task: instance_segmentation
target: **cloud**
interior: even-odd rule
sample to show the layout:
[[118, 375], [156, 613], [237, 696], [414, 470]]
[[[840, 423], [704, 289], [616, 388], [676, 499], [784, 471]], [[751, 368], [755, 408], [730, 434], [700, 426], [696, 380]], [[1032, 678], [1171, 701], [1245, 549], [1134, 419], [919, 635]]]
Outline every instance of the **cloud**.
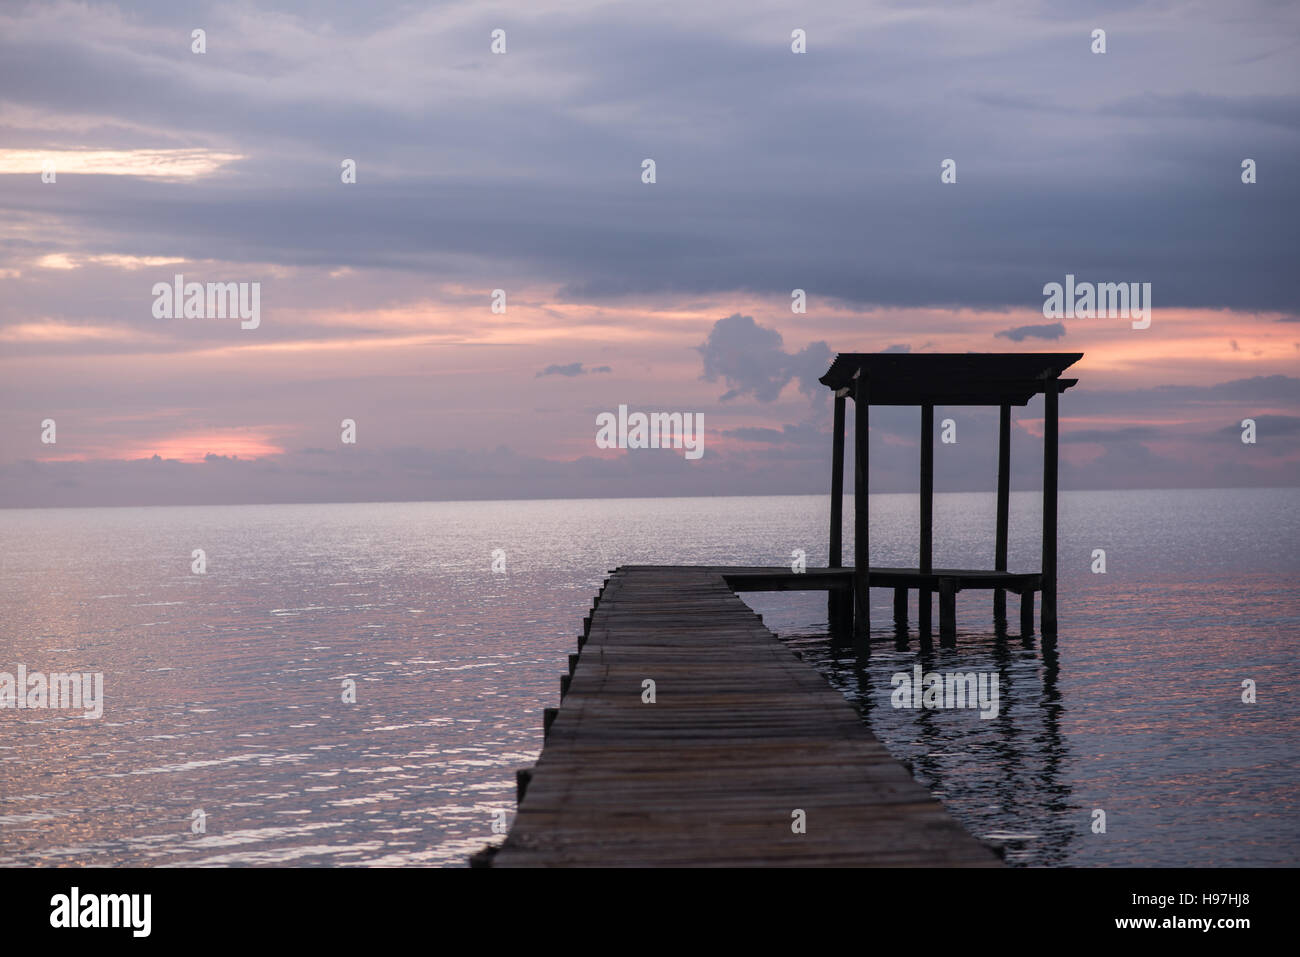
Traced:
[[[1262, 443], [1267, 435], [1289, 435], [1300, 433], [1300, 417], [1294, 416], [1263, 414], [1252, 416], [1256, 424], [1257, 443]], [[1242, 425], [1238, 422], [1219, 429], [1219, 433], [1239, 437], [1242, 432]]]
[[1273, 125], [1292, 132], [1300, 130], [1300, 98], [1293, 95], [1221, 96], [1198, 93], [1183, 93], [1171, 96], [1147, 93], [1124, 98], [1101, 109], [1099, 113], [1145, 119], [1167, 120], [1173, 118], [1182, 118], [1200, 123], [1214, 117], [1239, 122], [1247, 120], [1263, 125]]
[[[46, 457], [29, 423], [57, 414], [70, 446], [123, 447], [186, 462], [50, 464], [0, 475], [0, 500], [45, 501], [46, 489], [81, 487], [58, 504], [249, 499], [291, 500], [824, 490], [826, 447], [805, 436], [777, 397], [801, 390], [824, 408], [829, 347], [948, 352], [1013, 322], [1039, 322], [1042, 283], [1064, 277], [1152, 281], [1160, 311], [1231, 309], [1194, 357], [1177, 336], [1106, 352], [1116, 328], [1067, 320], [1069, 338], [1091, 356], [1062, 404], [1064, 440], [1076, 424], [1102, 442], [1115, 474], [1082, 462], [1099, 451], [1073, 444], [1063, 483], [1291, 482], [1300, 461], [1267, 465], [1286, 448], [1282, 422], [1221, 475], [1202, 460], [1224, 423], [1300, 409], [1300, 379], [1281, 376], [1156, 389], [1156, 382], [1218, 382], [1204, 367], [1286, 372], [1288, 357], [1253, 363], [1257, 343], [1300, 328], [1293, 276], [1296, 257], [1300, 98], [1285, 82], [1288, 42], [1300, 26], [1300, 6], [1249, 0], [1199, 18], [1128, 0], [1105, 3], [1118, 35], [1136, 37], [1158, 91], [1134, 95], [1133, 76], [1074, 68], [1093, 59], [1052, 4], [1013, 8], [920, 4], [900, 18], [842, 0], [824, 6], [814, 57], [791, 57], [784, 8], [732, 0], [659, 6], [537, 0], [512, 19], [510, 57], [492, 57], [485, 40], [498, 14], [474, 5], [322, 0], [306, 13], [287, 0], [239, 4], [0, 3], [0, 131], [4, 131], [0, 181], [0, 469], [15, 456]], [[558, 460], [593, 454], [587, 409], [673, 390], [729, 434], [689, 469], [679, 456]], [[251, 338], [220, 324], [151, 322], [149, 283], [178, 273], [265, 281], [267, 320]], [[191, 405], [204, 430], [256, 427], [299, 454], [259, 455], [241, 443], [158, 445], [177, 430], [151, 410]], [[900, 489], [915, 488], [916, 411], [873, 408], [871, 430]], [[997, 420], [960, 412], [962, 443], [943, 453], [952, 478], [987, 488]], [[466, 400], [465, 382], [525, 380], [531, 368], [547, 401], [528, 411], [509, 398]], [[425, 444], [435, 457], [423, 466], [416, 452], [339, 457], [337, 426], [344, 414], [361, 421], [366, 450]], [[486, 289], [510, 286], [512, 313], [464, 328], [462, 315], [482, 315]], [[932, 307], [1014, 315], [966, 327], [961, 313], [892, 316], [895, 307]], [[958, 156], [963, 186], [939, 187], [938, 161], [960, 142], [980, 144]], [[796, 104], [815, 145], [771, 121], [771, 103]], [[1064, 327], [1020, 326], [997, 334], [1030, 347], [1063, 336]], [[806, 288], [827, 314], [794, 318], [787, 308], [792, 287]], [[1213, 49], [1221, 65], [1266, 60], [1250, 70], [1208, 72], [1187, 50]], [[607, 367], [552, 361], [558, 351], [620, 361], [619, 381]], [[1178, 434], [1146, 456], [1138, 422]], [[207, 17], [208, 55], [189, 53], [188, 32]], [[40, 184], [34, 162], [58, 154], [58, 184]], [[1238, 165], [1246, 154], [1259, 160], [1260, 183], [1243, 186]], [[656, 157], [659, 183], [641, 184], [639, 162]], [[340, 183], [340, 160], [358, 160], [358, 184]], [[99, 414], [141, 416], [137, 424], [97, 422]], [[488, 455], [484, 435], [517, 451]], [[953, 64], [989, 62], [999, 70], [953, 70]], [[1042, 462], [1036, 443], [1026, 443], [1025, 466]]]
[[235, 458], [182, 462], [158, 457], [132, 460], [38, 462], [29, 460], [0, 465], [0, 508], [84, 505], [88, 488], [95, 491], [97, 504], [115, 506], [514, 499], [533, 498], [697, 496], [715, 494], [724, 487], [733, 495], [824, 492], [824, 475], [801, 460], [791, 461], [786, 455], [760, 470], [749, 457], [722, 455], [706, 442], [704, 457], [690, 462], [677, 450], [639, 450], [610, 457], [583, 456], [566, 462], [525, 455], [503, 445], [492, 449], [352, 448], [325, 456], [289, 453], [273, 461]]
[[1068, 429], [1061, 433], [1060, 438], [1061, 442], [1096, 443], [1108, 444], [1113, 442], [1153, 440], [1170, 437], [1168, 432], [1151, 426], [1133, 426], [1115, 429]]
[[[857, 304], [1000, 306], [1031, 304], [1048, 278], [1129, 264], [1161, 291], [1160, 305], [1294, 310], [1295, 209], [1300, 180], [1267, 172], [1296, 166], [1300, 96], [1264, 94], [1245, 71], [1205, 92], [1204, 67], [1182, 53], [1212, 47], [1229, 63], [1261, 55], [1258, 35], [1294, 36], [1297, 14], [1285, 5], [1242, 0], [1239, 18], [1182, 18], [1161, 9], [1140, 12], [1143, 56], [1163, 76], [1161, 92], [1136, 96], [1059, 66], [1058, 18], [1049, 7], [979, 14], [927, 6], [895, 20], [843, 3], [818, 42], [816, 70], [770, 43], [782, 15], [727, 2], [688, 6], [669, 18], [635, 5], [578, 5], [558, 16], [541, 0], [521, 16], [528, 44], [499, 63], [464, 40], [495, 21], [467, 5], [425, 10], [377, 0], [362, 14], [336, 2], [313, 14], [270, 1], [228, 12], [212, 8], [221, 48], [197, 57], [175, 36], [192, 18], [181, 7], [155, 2], [148, 16], [111, 4], [10, 5], [0, 16], [0, 81], [15, 149], [199, 152], [245, 157], [181, 184], [130, 176], [82, 176], [75, 190], [42, 190], [40, 210], [66, 239], [57, 253], [117, 253], [128, 240], [170, 254], [295, 265], [399, 269], [449, 282], [502, 273], [553, 280], [590, 299], [622, 294], [731, 292], [740, 288], [788, 296], [792, 275], [823, 296]], [[985, 144], [961, 168], [980, 189], [935, 192], [936, 171], [917, 160], [963, 140]], [[783, 136], [757, 104], [799, 102], [803, 124], [824, 132], [813, 156], [803, 138]], [[1219, 167], [1245, 141], [1258, 148], [1262, 179], [1248, 190]], [[30, 175], [0, 177], [0, 209], [8, 218], [31, 215]], [[339, 129], [367, 147], [356, 187], [339, 185]], [[641, 188], [637, 176], [647, 140], [678, 159], [661, 162], [658, 185]], [[994, 57], [1004, 68], [969, 85], [949, 66], [965, 57]], [[1253, 250], [1230, 270], [1222, 268], [1224, 247]], [[321, 82], [346, 59], [350, 83]], [[1076, 150], [1081, 120], [1097, 150]], [[1026, 163], [1020, 145], [1027, 132], [1038, 161]], [[1216, 242], [1205, 243], [1203, 223], [1215, 223]]]
[[761, 427], [744, 427], [722, 431], [722, 436], [746, 442], [785, 447], [813, 447], [820, 451], [829, 448], [831, 433], [807, 424], [785, 424], [780, 429]]
[[1077, 397], [1074, 390], [1066, 394], [1082, 407], [1111, 409], [1122, 406], [1143, 408], [1224, 402], [1271, 402], [1300, 404], [1300, 378], [1278, 374], [1266, 376], [1257, 376], [1208, 385], [1162, 385], [1143, 390], [1097, 392], [1079, 389]]
[[817, 399], [826, 391], [817, 380], [829, 367], [832, 356], [829, 346], [823, 341], [815, 342], [794, 354], [785, 352], [782, 335], [774, 329], [761, 326], [751, 317], [737, 313], [715, 322], [706, 341], [697, 348], [703, 357], [703, 380], [713, 382], [722, 378], [729, 390], [720, 398], [725, 401], [744, 395], [750, 395], [762, 402], [773, 402], [790, 381], [797, 380], [800, 392]]
[[582, 375], [613, 372], [610, 366], [600, 366], [585, 370], [582, 362], [575, 362], [564, 365], [553, 364], [538, 372], [535, 377], [558, 375], [568, 377], [574, 377]]
[[1018, 342], [1022, 341], [1027, 338], [1037, 338], [1053, 340], [1061, 338], [1065, 335], [1066, 330], [1063, 323], [1058, 322], [1051, 324], [1027, 325], [999, 331], [995, 333], [995, 337], [1003, 337]]
[[229, 163], [246, 158], [238, 154], [224, 153], [203, 149], [171, 149], [163, 150], [135, 149], [115, 151], [99, 150], [0, 150], [0, 174], [38, 174], [48, 167], [55, 171], [55, 176], [74, 174], [112, 176], [135, 176], [168, 179], [184, 179], [209, 175]]

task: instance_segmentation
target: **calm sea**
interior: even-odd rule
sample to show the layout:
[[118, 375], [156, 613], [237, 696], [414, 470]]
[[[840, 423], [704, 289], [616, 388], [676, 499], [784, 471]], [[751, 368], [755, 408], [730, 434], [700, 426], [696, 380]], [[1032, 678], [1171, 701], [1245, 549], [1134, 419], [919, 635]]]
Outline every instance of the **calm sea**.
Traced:
[[[0, 865], [226, 865], [463, 864], [467, 855], [494, 840], [498, 811], [514, 816], [514, 769], [531, 764], [541, 747], [541, 709], [558, 702], [559, 676], [605, 571], [624, 563], [789, 564], [793, 549], [805, 549], [809, 565], [825, 563], [826, 497], [738, 498], [0, 511], [0, 670], [103, 672], [106, 702], [100, 721], [52, 710], [0, 710]], [[874, 592], [872, 655], [830, 647], [823, 594], [746, 595], [772, 627], [860, 708], [869, 727], [973, 833], [1007, 846], [1010, 861], [1039, 865], [1293, 865], [1300, 861], [1300, 597], [1300, 489], [1062, 494], [1060, 634], [1054, 648], [1019, 640], [1015, 596], [1009, 598], [1012, 637], [993, 635], [990, 592], [958, 595], [958, 646], [925, 655], [895, 642], [890, 591]], [[889, 705], [890, 676], [919, 662], [928, 670], [997, 672], [1002, 714], [989, 722], [970, 711], [895, 710]], [[936, 565], [991, 566], [994, 512], [992, 495], [936, 496]], [[915, 564], [916, 497], [872, 496], [873, 564]], [[1011, 567], [1032, 570], [1038, 562], [1036, 495], [1012, 495]], [[206, 552], [206, 574], [191, 573], [192, 551]], [[1258, 702], [1242, 703], [1242, 681], [1256, 682]], [[1106, 574], [1093, 573], [1093, 549], [1105, 549]], [[356, 704], [341, 701], [345, 678], [356, 683]], [[1105, 834], [1092, 830], [1097, 808], [1105, 812]], [[495, 549], [504, 551], [504, 573], [492, 572]]]

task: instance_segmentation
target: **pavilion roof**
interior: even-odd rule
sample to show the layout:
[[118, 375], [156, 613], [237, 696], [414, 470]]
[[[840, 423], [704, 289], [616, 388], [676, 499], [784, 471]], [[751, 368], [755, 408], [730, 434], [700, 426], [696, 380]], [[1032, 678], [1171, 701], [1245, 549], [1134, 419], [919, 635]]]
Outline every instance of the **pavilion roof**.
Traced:
[[852, 389], [859, 371], [867, 377], [867, 399], [871, 405], [1025, 405], [1034, 395], [1045, 392], [1048, 380], [1057, 380], [1060, 392], [1078, 383], [1076, 379], [1060, 379], [1061, 372], [1081, 358], [1083, 353], [838, 353], [829, 370], [818, 380], [833, 390]]

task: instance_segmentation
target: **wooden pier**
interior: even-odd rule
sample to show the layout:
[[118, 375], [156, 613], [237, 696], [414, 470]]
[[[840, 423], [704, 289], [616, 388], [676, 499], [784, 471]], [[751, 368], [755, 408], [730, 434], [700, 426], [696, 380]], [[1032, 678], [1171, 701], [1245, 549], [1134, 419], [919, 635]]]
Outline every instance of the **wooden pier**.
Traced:
[[[955, 641], [956, 595], [964, 589], [992, 589], [995, 629], [1005, 629], [1006, 593], [1020, 595], [1021, 638], [1033, 634], [1035, 594], [1041, 596], [1040, 627], [1046, 641], [1056, 636], [1058, 431], [1059, 395], [1078, 383], [1061, 373], [1083, 356], [1076, 353], [840, 353], [820, 381], [834, 393], [828, 567], [801, 570], [755, 567], [628, 566], [615, 571], [602, 590], [561, 683], [562, 706], [544, 713], [545, 745], [537, 766], [519, 773], [518, 816], [503, 846], [476, 856], [475, 863], [499, 866], [872, 866], [997, 866], [997, 853], [965, 832], [874, 738], [844, 698], [782, 644], [736, 595], [736, 591], [827, 590], [829, 631], [838, 637], [851, 635], [869, 650], [871, 587], [893, 588], [896, 635], [906, 638], [910, 589], [918, 593], [917, 633], [924, 647], [930, 638], [933, 594], [938, 593], [941, 642]], [[936, 406], [998, 406], [997, 520], [991, 569], [933, 568], [934, 423]], [[908, 569], [870, 566], [869, 418], [871, 405], [920, 407], [919, 564]], [[1044, 395], [1042, 553], [1038, 570], [1008, 572], [1011, 410]], [[854, 567], [842, 567], [846, 408], [854, 400]]]
[[999, 855], [967, 833], [875, 738], [841, 694], [781, 643], [735, 593], [735, 589], [853, 588], [852, 569], [813, 569], [799, 576], [783, 569], [629, 566], [614, 571], [599, 596], [562, 684], [562, 707], [547, 710], [544, 748], [536, 767], [519, 773], [519, 812], [503, 846], [475, 859], [499, 867], [565, 866], [999, 866]]

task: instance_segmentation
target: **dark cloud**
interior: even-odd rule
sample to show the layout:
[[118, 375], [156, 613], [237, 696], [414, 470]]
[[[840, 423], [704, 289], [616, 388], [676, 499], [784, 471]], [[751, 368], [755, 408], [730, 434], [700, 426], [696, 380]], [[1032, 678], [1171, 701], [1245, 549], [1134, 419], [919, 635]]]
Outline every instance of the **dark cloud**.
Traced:
[[[248, 157], [212, 179], [177, 184], [109, 177], [68, 178], [77, 188], [32, 192], [21, 177], [0, 177], [0, 207], [11, 221], [49, 215], [77, 249], [323, 266], [384, 267], [460, 283], [502, 273], [563, 283], [566, 294], [591, 300], [624, 294], [711, 293], [742, 289], [787, 296], [793, 285], [854, 304], [997, 307], [1041, 302], [1041, 285], [1065, 275], [1152, 282], [1158, 309], [1184, 306], [1297, 311], [1291, 270], [1300, 244], [1292, 212], [1300, 203], [1297, 139], [1300, 95], [1261, 95], [1257, 76], [1202, 93], [1209, 64], [1181, 55], [1189, 46], [1210, 49], [1221, 63], [1265, 56], [1254, 34], [1213, 18], [1170, 18], [1140, 37], [1144, 59], [1184, 66], [1162, 72], [1166, 93], [1132, 95], [1126, 73], [1107, 83], [1062, 67], [1056, 14], [964, 21], [962, 57], [993, 57], [1000, 68], [972, 78], [950, 68], [952, 11], [924, 7], [905, 21], [881, 24], [848, 2], [839, 7], [835, 36], [802, 58], [733, 26], [744, 8], [727, 4], [680, 20], [617, 4], [557, 17], [530, 15], [508, 57], [492, 58], [482, 41], [496, 21], [488, 10], [451, 18], [437, 10], [376, 2], [368, 13], [305, 14], [287, 2], [234, 15], [209, 7], [124, 18], [110, 5], [17, 8], [0, 27], [0, 85], [9, 104], [48, 117], [95, 117], [92, 131], [5, 129], [7, 146], [212, 146]], [[1284, 5], [1246, 2], [1233, 16], [1269, 35], [1294, 34], [1297, 14]], [[801, 128], [818, 131], [815, 143], [771, 122], [771, 103], [798, 104]], [[188, 53], [188, 25], [199, 16], [212, 22], [207, 56]], [[1238, 166], [1244, 150], [1261, 164], [1259, 184], [1242, 186]], [[956, 151], [958, 185], [939, 188], [939, 161]], [[358, 186], [339, 187], [338, 161], [356, 153]], [[639, 159], [654, 154], [660, 165], [654, 187], [639, 183]], [[346, 81], [323, 83], [345, 45], [350, 69]], [[1223, 268], [1223, 248], [1237, 251], [1232, 270]], [[1081, 127], [1093, 149], [1077, 150]]]
[[720, 400], [725, 401], [748, 394], [762, 402], [774, 401], [789, 382], [796, 379], [800, 391], [812, 398], [819, 398], [827, 391], [817, 380], [829, 368], [832, 352], [825, 342], [816, 342], [793, 354], [785, 353], [782, 335], [774, 329], [761, 326], [751, 317], [737, 313], [717, 321], [711, 329], [707, 340], [697, 348], [703, 357], [703, 379], [712, 383], [721, 378], [729, 388]]
[[589, 369], [585, 369], [582, 362], [575, 362], [563, 365], [553, 364], [538, 372], [535, 377], [541, 377], [555, 375], [570, 377], [598, 373], [607, 373], [612, 370], [607, 366], [600, 366]]
[[1050, 324], [1027, 325], [999, 331], [995, 333], [995, 337], [1003, 337], [1018, 342], [1022, 341], [1027, 338], [1038, 338], [1052, 340], [1063, 338], [1067, 330], [1062, 322]]
[[534, 376], [538, 378], [546, 376], [557, 375], [568, 377], [573, 377], [592, 374], [612, 373], [612, 368], [606, 365], [584, 368], [583, 362], [576, 362], [563, 365], [551, 364]]

